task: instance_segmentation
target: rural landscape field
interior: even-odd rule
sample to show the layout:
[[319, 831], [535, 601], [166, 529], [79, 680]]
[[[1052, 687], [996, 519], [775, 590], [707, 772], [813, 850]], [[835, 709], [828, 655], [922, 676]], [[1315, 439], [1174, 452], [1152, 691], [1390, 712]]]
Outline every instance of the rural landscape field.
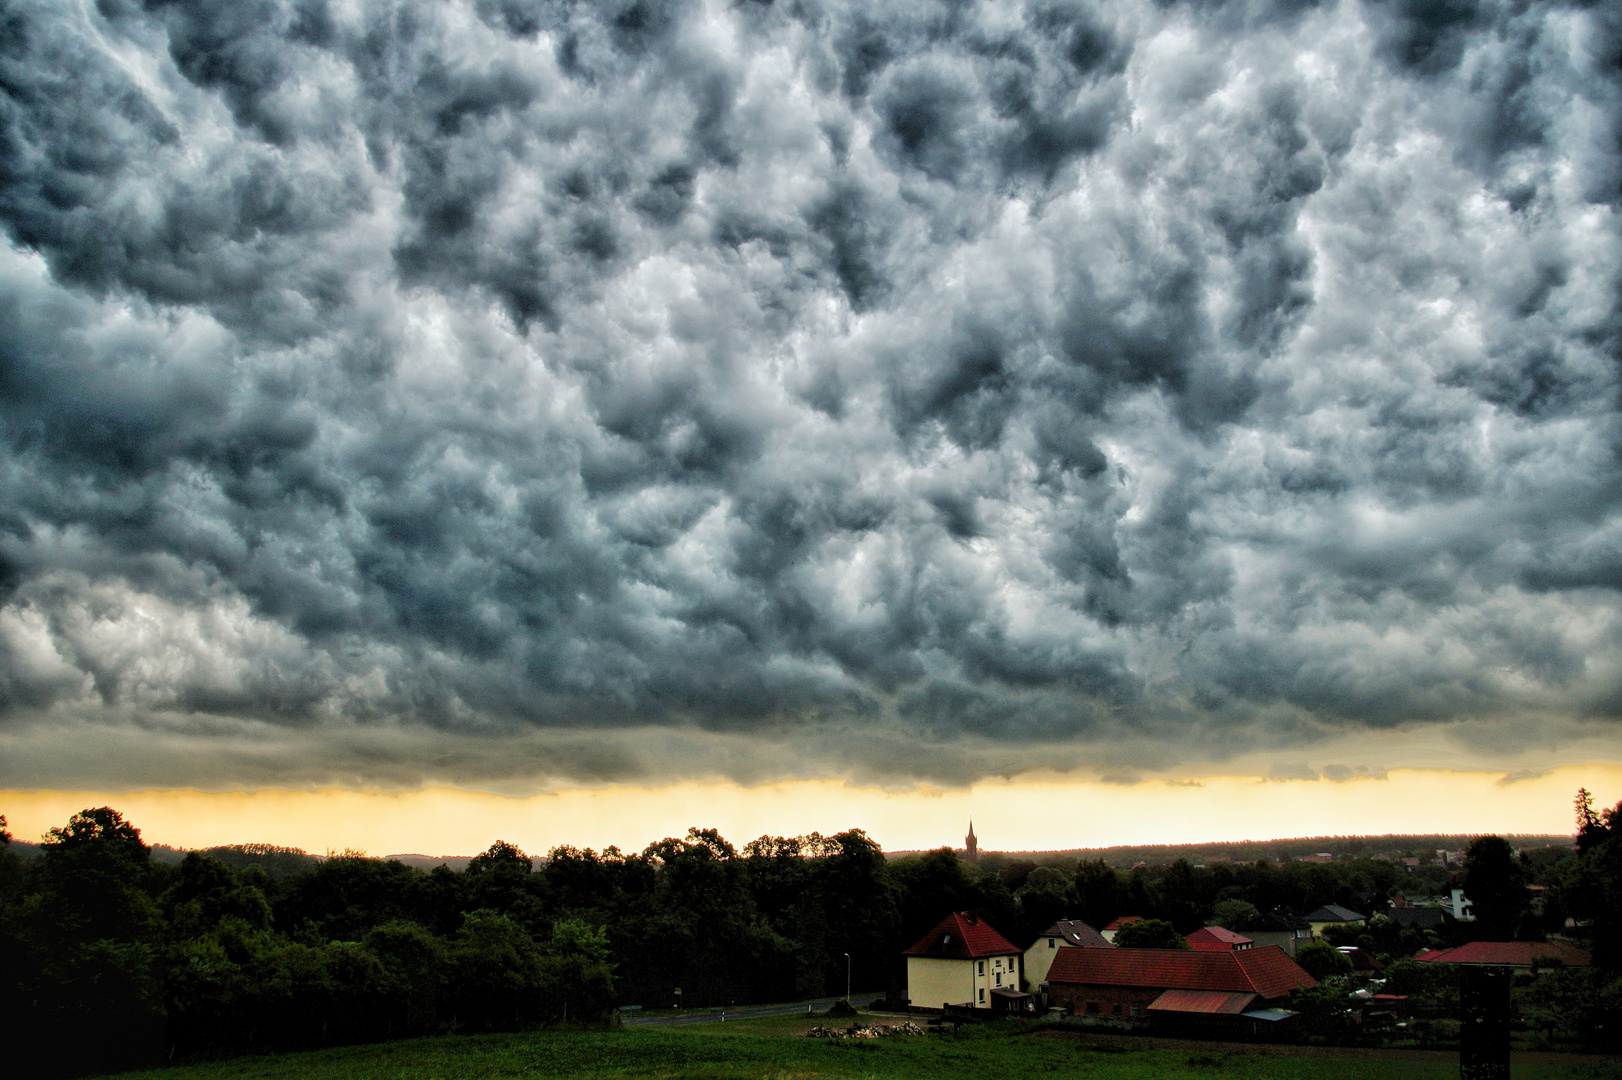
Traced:
[[[868, 1040], [807, 1039], [801, 1034], [819, 1020], [785, 1018], [660, 1030], [597, 1032], [558, 1032], [422, 1039], [392, 1044], [253, 1058], [123, 1075], [131, 1080], [251, 1080], [292, 1076], [307, 1080], [465, 1080], [530, 1077], [563, 1080], [831, 1080], [976, 1080], [985, 1076], [1074, 1078], [1085, 1080], [1449, 1080], [1458, 1076], [1457, 1055], [1439, 1052], [1319, 1051], [1191, 1044], [1133, 1047], [1119, 1039], [1090, 1037], [1055, 1027], [971, 1029], [952, 1035], [899, 1036]], [[1611, 1080], [1622, 1076], [1622, 1063], [1594, 1056], [1519, 1056], [1512, 1069], [1516, 1080]], [[861, 1016], [860, 1024], [887, 1024], [897, 1017]]]

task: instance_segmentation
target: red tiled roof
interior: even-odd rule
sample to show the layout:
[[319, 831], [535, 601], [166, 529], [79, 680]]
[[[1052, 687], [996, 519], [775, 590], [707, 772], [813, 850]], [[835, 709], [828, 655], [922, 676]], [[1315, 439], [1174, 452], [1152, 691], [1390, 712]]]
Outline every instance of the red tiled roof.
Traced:
[[1470, 943], [1450, 949], [1419, 954], [1415, 959], [1422, 962], [1530, 967], [1534, 961], [1561, 961], [1568, 966], [1590, 966], [1591, 956], [1582, 949], [1560, 942], [1492, 942], [1482, 941]]
[[1017, 954], [1021, 952], [993, 928], [970, 913], [954, 912], [945, 917], [939, 924], [910, 948], [903, 955], [947, 959], [974, 959], [1002, 955]]
[[1213, 950], [1230, 951], [1241, 945], [1254, 944], [1253, 939], [1219, 926], [1207, 926], [1188, 935], [1186, 940], [1191, 949], [1200, 950]]
[[1139, 921], [1144, 917], [1132, 915], [1130, 916], [1122, 916], [1111, 921], [1104, 929], [1106, 931], [1114, 931], [1132, 923]]
[[1072, 984], [1255, 993], [1268, 1000], [1284, 997], [1296, 988], [1317, 986], [1317, 981], [1297, 965], [1279, 946], [1268, 946], [1239, 951], [1214, 951], [1127, 949], [1063, 949], [1055, 959], [1047, 977], [1050, 984]]
[[1258, 996], [1254, 993], [1172, 989], [1163, 993], [1148, 1006], [1149, 1011], [1209, 1014], [1239, 1014], [1245, 1011]]

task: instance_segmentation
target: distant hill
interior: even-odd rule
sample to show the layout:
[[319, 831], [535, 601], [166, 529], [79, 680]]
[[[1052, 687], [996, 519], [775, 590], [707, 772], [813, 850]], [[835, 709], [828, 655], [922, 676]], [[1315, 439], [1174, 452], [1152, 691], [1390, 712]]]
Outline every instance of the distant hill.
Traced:
[[[166, 845], [152, 845], [150, 849], [151, 857], [156, 862], [167, 865], [178, 865], [187, 853], [185, 849], [170, 847]], [[12, 853], [24, 859], [33, 859], [41, 853], [42, 844], [13, 838], [8, 849]]]
[[[1187, 859], [1190, 863], [1276, 861], [1286, 861], [1326, 852], [1338, 860], [1361, 858], [1394, 858], [1410, 855], [1433, 858], [1438, 850], [1455, 851], [1466, 849], [1471, 841], [1482, 834], [1396, 834], [1373, 836], [1326, 836], [1172, 845], [1134, 845], [1042, 851], [1028, 850], [994, 851], [981, 849], [979, 863], [992, 868], [1016, 862], [1032, 862], [1042, 865], [1067, 865], [1100, 859], [1116, 867], [1129, 868], [1140, 863], [1156, 865]], [[1505, 837], [1515, 848], [1571, 847], [1572, 836], [1555, 834], [1511, 834]], [[885, 852], [891, 859], [924, 853], [916, 850]]]
[[429, 871], [443, 865], [456, 872], [464, 871], [471, 860], [472, 856], [453, 855], [447, 856], [431, 856], [420, 854], [392, 854], [382, 857], [387, 861], [398, 861], [406, 865]]

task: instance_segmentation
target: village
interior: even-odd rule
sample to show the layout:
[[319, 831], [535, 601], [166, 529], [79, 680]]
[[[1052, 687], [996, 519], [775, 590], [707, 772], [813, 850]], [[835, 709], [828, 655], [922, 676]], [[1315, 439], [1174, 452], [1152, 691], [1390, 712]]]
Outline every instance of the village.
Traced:
[[[1333, 902], [1299, 914], [1281, 908], [1251, 915], [1240, 930], [1214, 921], [1182, 936], [1167, 921], [1128, 914], [1097, 928], [1077, 918], [1056, 919], [1027, 943], [1017, 945], [974, 911], [951, 911], [905, 952], [907, 1009], [959, 1021], [997, 1014], [1064, 1017], [1085, 1026], [1250, 1039], [1282, 1039], [1300, 1032], [1299, 992], [1320, 988], [1345, 995], [1340, 1017], [1354, 1025], [1406, 1027], [1418, 1004], [1386, 984], [1390, 962], [1351, 942], [1373, 920], [1401, 929], [1432, 931], [1445, 922], [1474, 923], [1473, 904], [1460, 888], [1445, 895], [1396, 895], [1378, 914], [1358, 912]], [[1472, 940], [1450, 948], [1421, 948], [1405, 960], [1467, 979], [1476, 971], [1497, 975], [1556, 967], [1587, 968], [1592, 962], [1588, 951], [1556, 935], [1546, 940]], [[978, 846], [971, 822], [962, 856], [970, 863], [978, 861]], [[1527, 909], [1541, 908], [1543, 886], [1526, 883]], [[1463, 865], [1465, 852], [1438, 851], [1442, 864]], [[1333, 862], [1332, 853], [1314, 853], [1301, 861]]]

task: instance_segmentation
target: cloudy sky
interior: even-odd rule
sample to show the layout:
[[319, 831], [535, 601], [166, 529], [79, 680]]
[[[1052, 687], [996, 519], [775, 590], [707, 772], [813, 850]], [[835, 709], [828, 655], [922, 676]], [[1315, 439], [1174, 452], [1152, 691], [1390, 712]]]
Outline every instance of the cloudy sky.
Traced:
[[1202, 771], [1341, 780], [1416, 768], [1545, 768], [1622, 760], [1622, 14], [1614, 5], [1483, 0], [821, 1], [6, 0], [0, 22], [0, 789], [442, 788], [517, 793], [602, 784], [822, 782], [950, 789], [1033, 771], [1113, 785]]

